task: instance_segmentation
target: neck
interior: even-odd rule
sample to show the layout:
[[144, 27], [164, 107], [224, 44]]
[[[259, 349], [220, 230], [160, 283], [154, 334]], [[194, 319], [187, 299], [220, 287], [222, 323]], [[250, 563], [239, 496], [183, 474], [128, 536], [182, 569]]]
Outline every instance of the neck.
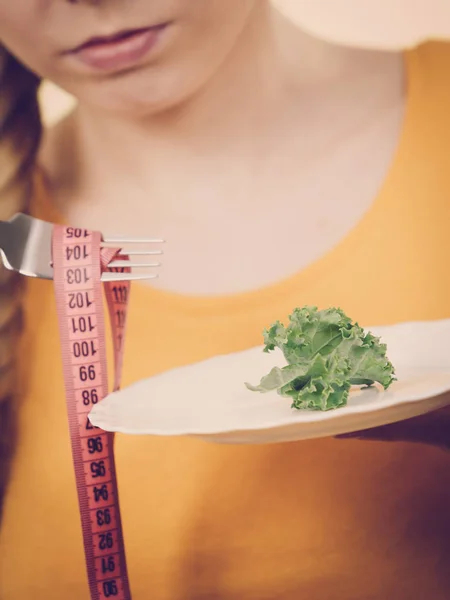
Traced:
[[[197, 93], [169, 110], [141, 118], [118, 117], [83, 105], [79, 107], [76, 116], [80, 142], [83, 146], [83, 155], [110, 161], [120, 161], [122, 171], [127, 160], [138, 169], [139, 156], [150, 156], [153, 147], [160, 154], [167, 144], [168, 152], [176, 152], [177, 147], [195, 149], [202, 153], [223, 150], [244, 137], [246, 131], [255, 140], [254, 134], [277, 121], [273, 117], [282, 114], [286, 105], [286, 97], [303, 85], [306, 91], [314, 83], [332, 78], [336, 73], [341, 51], [300, 32], [292, 23], [280, 15], [270, 4], [261, 0], [229, 55], [216, 72]], [[127, 148], [128, 158], [124, 159], [123, 147]]]
[[55, 169], [48, 169], [51, 178], [62, 195], [69, 199], [91, 193], [102, 182], [116, 187], [126, 181], [134, 188], [147, 191], [154, 188], [156, 175], [174, 172], [204, 173], [219, 167], [248, 168], [253, 160], [258, 169], [263, 162], [257, 158], [270, 155], [275, 141], [289, 137], [293, 122], [296, 126], [295, 140], [321, 136], [333, 114], [332, 122], [346, 124], [347, 116], [367, 105], [377, 106], [390, 77], [386, 78], [385, 60], [376, 53], [341, 48], [307, 35], [273, 9], [265, 0], [260, 1], [232, 50], [215, 73], [198, 92], [172, 109], [138, 119], [108, 114], [85, 105], [80, 106], [60, 134], [66, 141], [61, 148], [57, 141], [46, 145], [59, 155], [53, 159], [43, 153], [44, 165], [63, 164]]

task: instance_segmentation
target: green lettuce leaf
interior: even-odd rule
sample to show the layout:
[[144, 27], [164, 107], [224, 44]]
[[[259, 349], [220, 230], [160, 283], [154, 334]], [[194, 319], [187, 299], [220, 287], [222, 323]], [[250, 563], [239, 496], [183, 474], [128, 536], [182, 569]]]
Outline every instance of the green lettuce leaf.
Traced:
[[293, 408], [300, 409], [325, 410], [335, 409], [346, 404], [351, 386], [358, 385], [371, 386], [377, 381], [386, 390], [395, 379], [393, 366], [386, 357], [386, 345], [370, 333], [366, 333], [357, 323], [353, 323], [340, 308], [332, 308], [320, 311], [315, 307], [296, 308], [289, 318], [289, 323], [287, 327], [278, 321], [264, 332], [265, 352], [270, 352], [277, 348], [281, 350], [288, 364], [282, 368], [276, 367], [263, 377], [257, 386], [246, 383], [248, 390], [264, 393], [275, 389], [282, 396], [291, 398]]

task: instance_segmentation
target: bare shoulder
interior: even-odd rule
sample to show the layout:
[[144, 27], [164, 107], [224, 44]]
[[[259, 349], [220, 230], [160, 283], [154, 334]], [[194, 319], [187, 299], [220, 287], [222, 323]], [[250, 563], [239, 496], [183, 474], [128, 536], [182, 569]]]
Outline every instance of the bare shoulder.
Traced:
[[349, 46], [336, 42], [319, 38], [300, 29], [295, 24], [285, 25], [282, 40], [284, 61], [288, 69], [290, 88], [303, 100], [298, 104], [303, 106], [305, 98], [313, 107], [318, 103], [330, 102], [342, 112], [347, 109], [351, 111], [362, 102], [368, 110], [376, 110], [396, 102], [402, 102], [405, 75], [404, 52], [400, 50], [363, 48], [355, 46]]

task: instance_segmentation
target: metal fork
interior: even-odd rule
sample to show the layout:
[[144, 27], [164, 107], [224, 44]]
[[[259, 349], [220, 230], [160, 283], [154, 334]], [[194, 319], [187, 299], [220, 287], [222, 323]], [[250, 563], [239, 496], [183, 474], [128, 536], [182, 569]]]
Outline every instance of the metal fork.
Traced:
[[[24, 214], [18, 213], [8, 221], [0, 221], [0, 254], [7, 269], [16, 271], [26, 276], [47, 279], [53, 279], [52, 257], [51, 255], [53, 224]], [[165, 240], [157, 239], [140, 239], [108, 238], [103, 240], [103, 245], [107, 247], [113, 245], [122, 248], [121, 254], [123, 257], [161, 255], [163, 250], [134, 250], [126, 252], [122, 247], [131, 244], [161, 244]], [[155, 273], [147, 272], [143, 273], [125, 272], [103, 272], [100, 279], [105, 282], [154, 279], [159, 276]], [[128, 260], [115, 260], [108, 265], [109, 268], [120, 268], [124, 267], [153, 269], [159, 267], [161, 263], [134, 263]]]

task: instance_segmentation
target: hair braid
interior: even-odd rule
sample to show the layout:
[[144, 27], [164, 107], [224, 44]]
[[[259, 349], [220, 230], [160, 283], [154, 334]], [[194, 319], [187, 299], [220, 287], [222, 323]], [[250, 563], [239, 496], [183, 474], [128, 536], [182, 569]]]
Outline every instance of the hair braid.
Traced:
[[[41, 135], [41, 124], [37, 96], [39, 79], [14, 58], [5, 48], [0, 47], [0, 220], [7, 220], [17, 212], [28, 212], [33, 188], [33, 172]], [[0, 264], [0, 515], [6, 487], [15, 438], [15, 391], [16, 353], [17, 341], [21, 330], [22, 312], [21, 304], [24, 278], [8, 271]]]

